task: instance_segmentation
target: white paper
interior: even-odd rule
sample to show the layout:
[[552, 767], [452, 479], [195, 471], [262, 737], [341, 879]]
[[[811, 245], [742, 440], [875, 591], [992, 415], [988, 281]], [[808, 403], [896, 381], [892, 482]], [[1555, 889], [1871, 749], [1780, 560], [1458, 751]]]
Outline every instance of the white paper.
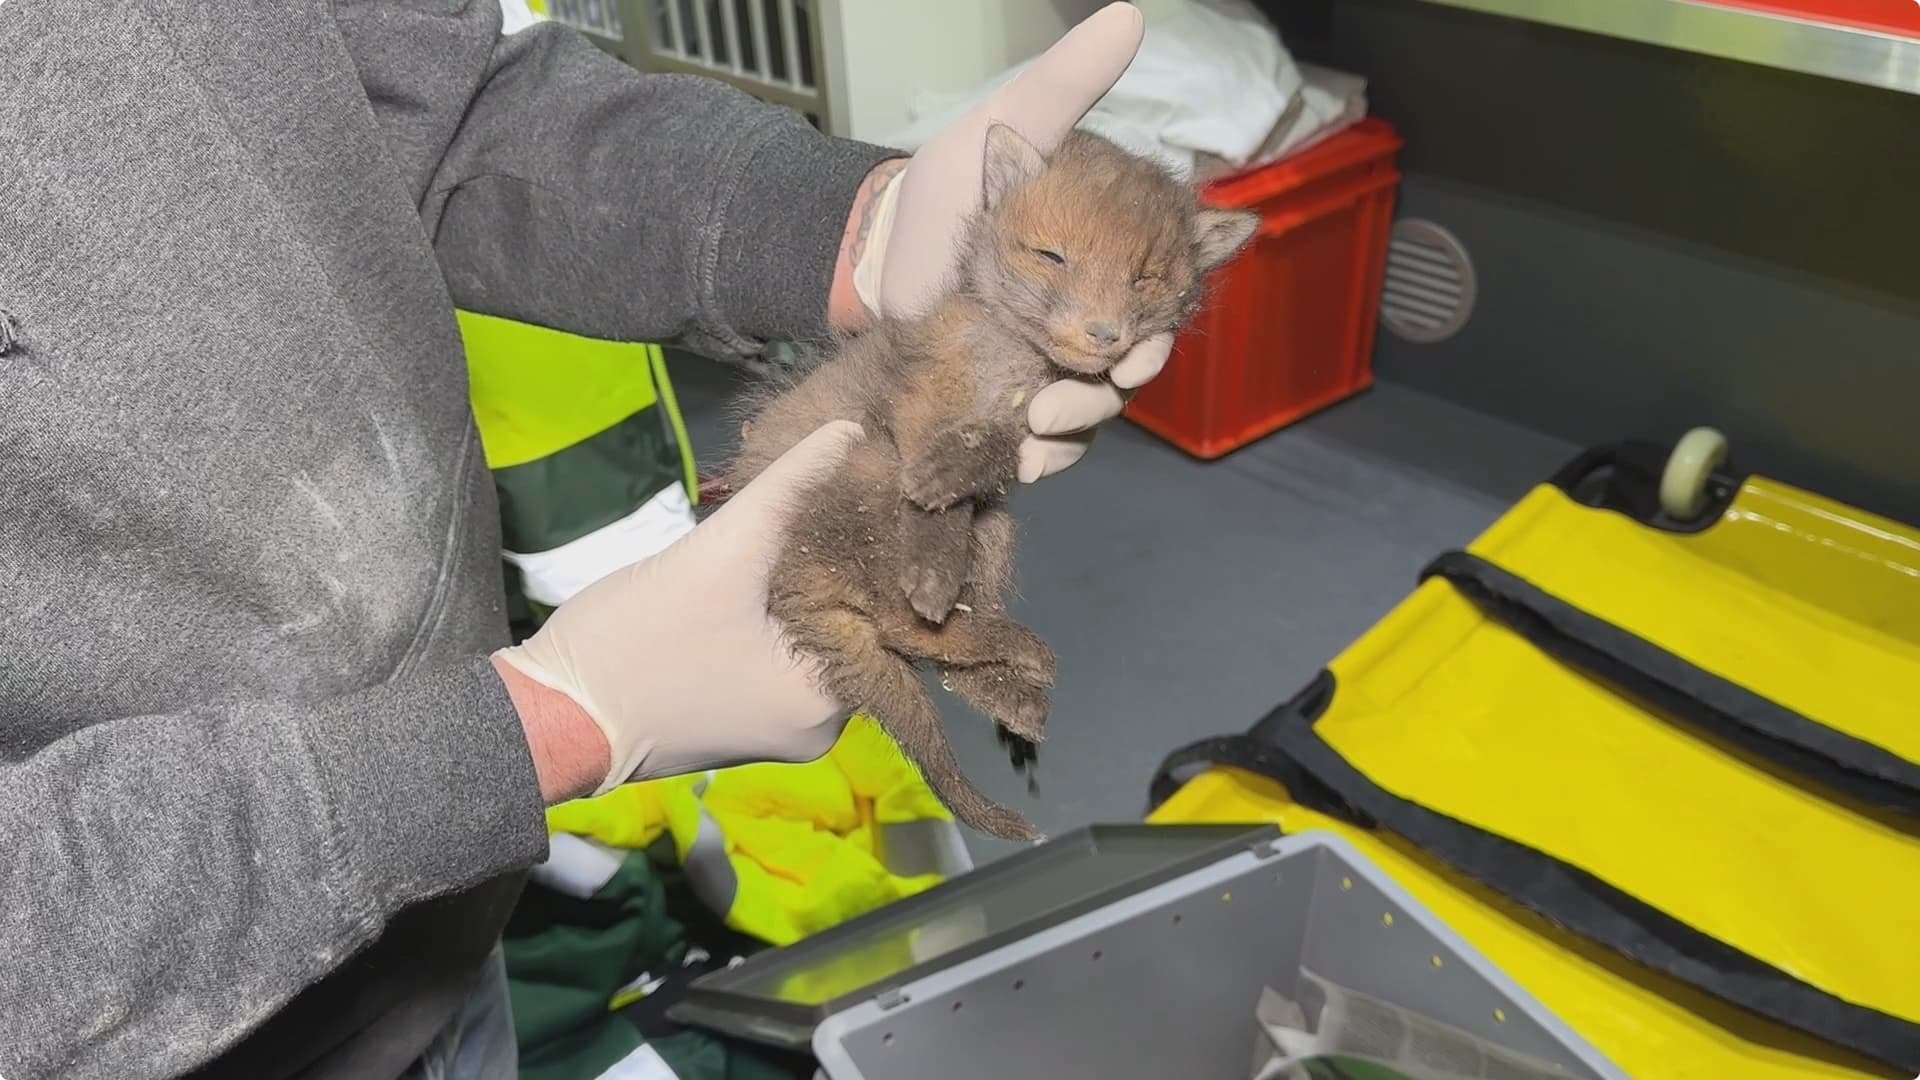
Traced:
[[1498, 1046], [1462, 1030], [1333, 983], [1303, 968], [1299, 1002], [1268, 988], [1264, 990], [1256, 1009], [1262, 1040], [1256, 1051], [1253, 1080], [1293, 1080], [1307, 1058], [1334, 1056], [1354, 1058], [1392, 1068], [1415, 1080], [1574, 1080], [1574, 1075], [1560, 1067]]

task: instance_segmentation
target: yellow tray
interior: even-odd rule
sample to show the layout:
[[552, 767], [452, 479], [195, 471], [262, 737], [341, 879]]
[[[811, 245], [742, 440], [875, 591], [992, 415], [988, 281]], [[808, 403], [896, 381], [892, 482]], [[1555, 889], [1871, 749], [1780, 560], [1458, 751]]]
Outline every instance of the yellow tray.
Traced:
[[1188, 782], [1149, 817], [1149, 822], [1174, 824], [1274, 822], [1288, 833], [1321, 830], [1338, 833], [1628, 1075], [1645, 1080], [1895, 1080], [1911, 1075], [1838, 1050], [1815, 1038], [1766, 1021], [1573, 935], [1448, 869], [1394, 837], [1366, 830], [1297, 805], [1279, 783], [1235, 769], [1216, 767]]
[[[1443, 579], [1432, 579], [1328, 667], [1332, 700], [1308, 732], [1381, 794], [1442, 815], [1439, 827], [1465, 827], [1521, 844], [1633, 897], [1848, 1007], [1864, 1007], [1878, 1037], [1861, 1040], [1906, 1065], [1904, 1024], [1920, 1024], [1920, 944], [1910, 898], [1920, 893], [1920, 845], [1911, 819], [1861, 803], [1841, 784], [1815, 783], [1772, 760], [1642, 708], [1639, 701], [1550, 657]], [[1694, 480], [1708, 508], [1699, 523], [1674, 517], [1687, 500], [1658, 499], [1641, 453], [1592, 457], [1529, 495], [1473, 545], [1470, 552], [1702, 669], [1847, 736], [1888, 763], [1910, 763], [1920, 751], [1920, 726], [1902, 705], [1903, 689], [1920, 688], [1920, 533], [1773, 481], [1702, 469]], [[1907, 1076], [1766, 1020], [1549, 923], [1395, 835], [1354, 825], [1364, 811], [1330, 817], [1301, 805], [1277, 782], [1218, 768], [1191, 782], [1156, 811], [1152, 821], [1276, 821], [1289, 831], [1323, 827], [1347, 836], [1634, 1077]]]

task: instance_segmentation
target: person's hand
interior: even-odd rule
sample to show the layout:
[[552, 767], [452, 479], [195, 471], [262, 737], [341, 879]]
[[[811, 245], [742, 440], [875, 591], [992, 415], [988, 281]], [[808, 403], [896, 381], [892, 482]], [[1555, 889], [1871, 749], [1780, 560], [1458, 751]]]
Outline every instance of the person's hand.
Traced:
[[550, 802], [609, 790], [625, 782], [754, 761], [809, 761], [830, 750], [852, 712], [821, 692], [814, 665], [795, 656], [767, 611], [767, 581], [790, 512], [804, 489], [837, 467], [862, 432], [856, 424], [840, 422], [822, 427], [774, 463], [686, 536], [657, 555], [610, 574], [561, 605], [531, 639], [494, 655], [525, 726], [544, 794]]
[[[856, 202], [841, 263], [852, 290], [866, 310], [894, 316], [919, 314], [936, 298], [957, 262], [959, 240], [969, 218], [982, 207], [985, 134], [991, 122], [1008, 124], [1044, 153], [1051, 151], [1119, 79], [1140, 47], [1144, 24], [1140, 14], [1130, 3], [1112, 3], [1079, 24], [1034, 62], [905, 161], [891, 161], [874, 169]], [[1031, 435], [1020, 448], [1019, 479], [1029, 483], [1071, 466], [1084, 455], [1096, 426], [1119, 415], [1130, 393], [1161, 373], [1173, 343], [1165, 336], [1142, 341], [1099, 382], [1061, 380], [1037, 393], [1028, 410]]]

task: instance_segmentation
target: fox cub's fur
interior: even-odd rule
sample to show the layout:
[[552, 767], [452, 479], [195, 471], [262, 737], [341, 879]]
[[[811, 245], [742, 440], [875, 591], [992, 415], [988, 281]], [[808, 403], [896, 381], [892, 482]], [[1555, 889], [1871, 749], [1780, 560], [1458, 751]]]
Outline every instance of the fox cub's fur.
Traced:
[[857, 420], [867, 431], [840, 471], [803, 496], [770, 579], [769, 609], [798, 648], [823, 659], [825, 688], [873, 717], [892, 735], [962, 822], [993, 835], [1020, 840], [1038, 835], [1019, 814], [986, 798], [962, 773], [914, 664], [937, 664], [945, 685], [999, 725], [1019, 764], [1043, 736], [1056, 660], [1048, 645], [1006, 613], [1013, 571], [1014, 525], [1005, 505], [1034, 394], [1061, 377], [1098, 380], [1138, 342], [1182, 328], [1201, 303], [1207, 274], [1243, 248], [1256, 228], [1255, 214], [1200, 208], [1193, 191], [1153, 163], [1092, 134], [1073, 133], [1046, 157], [1008, 127], [995, 124], [986, 135], [983, 211], [969, 224], [955, 284], [924, 316], [884, 320], [843, 342], [814, 370], [752, 403], [729, 481], [743, 485], [818, 426], [835, 419]]

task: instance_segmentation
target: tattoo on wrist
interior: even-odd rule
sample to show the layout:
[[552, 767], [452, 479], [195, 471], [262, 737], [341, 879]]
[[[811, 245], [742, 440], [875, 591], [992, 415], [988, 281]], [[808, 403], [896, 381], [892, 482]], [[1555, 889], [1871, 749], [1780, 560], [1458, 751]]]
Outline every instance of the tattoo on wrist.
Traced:
[[900, 158], [887, 161], [875, 167], [863, 181], [854, 201], [861, 206], [857, 223], [847, 242], [847, 261], [849, 266], [857, 266], [864, 257], [866, 244], [878, 209], [880, 191], [906, 166], [908, 159]]

